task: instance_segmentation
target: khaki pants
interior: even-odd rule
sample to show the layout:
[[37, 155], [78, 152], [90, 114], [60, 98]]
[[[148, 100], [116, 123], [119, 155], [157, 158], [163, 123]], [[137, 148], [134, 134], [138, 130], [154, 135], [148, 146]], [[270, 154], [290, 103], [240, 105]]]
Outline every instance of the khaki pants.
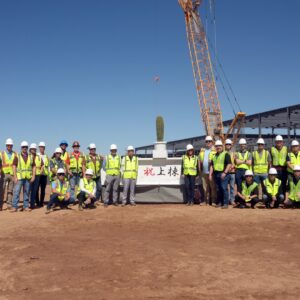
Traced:
[[6, 200], [7, 206], [12, 206], [12, 200], [14, 185], [13, 176], [9, 174], [1, 174], [0, 185], [0, 208], [2, 208], [5, 198], [5, 193], [6, 195]]
[[204, 201], [208, 204], [216, 203], [216, 187], [215, 182], [213, 177], [212, 181], [209, 180], [209, 174], [202, 174], [201, 179], [204, 192]]

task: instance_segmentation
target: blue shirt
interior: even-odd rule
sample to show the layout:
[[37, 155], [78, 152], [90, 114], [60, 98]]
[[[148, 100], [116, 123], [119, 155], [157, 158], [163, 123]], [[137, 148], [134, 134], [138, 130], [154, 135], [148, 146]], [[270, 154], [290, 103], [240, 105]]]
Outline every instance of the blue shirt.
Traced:
[[209, 162], [209, 157], [211, 150], [212, 149], [205, 149], [204, 153], [203, 164], [203, 173], [208, 174], [209, 174], [210, 165]]
[[[51, 185], [53, 190], [56, 190], [57, 186], [57, 182], [55, 181], [53, 181]], [[66, 181], [62, 182], [58, 181], [60, 182], [60, 188], [62, 188], [62, 187], [65, 182]], [[67, 190], [67, 193], [70, 193], [70, 184]]]

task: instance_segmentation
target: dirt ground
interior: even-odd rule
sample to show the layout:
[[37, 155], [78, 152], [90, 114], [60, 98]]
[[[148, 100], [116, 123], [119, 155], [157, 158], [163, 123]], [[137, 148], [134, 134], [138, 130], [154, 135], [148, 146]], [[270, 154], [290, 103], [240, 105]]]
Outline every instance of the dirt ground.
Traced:
[[223, 210], [210, 207], [199, 206], [187, 207], [183, 205], [139, 205], [135, 207], [99, 207], [93, 210], [79, 212], [76, 206], [69, 210], [59, 210], [45, 216], [45, 209], [38, 209], [31, 212], [10, 213], [6, 211], [0, 212], [0, 300], [11, 299], [135, 299], [300, 299], [300, 210], [233, 209]]

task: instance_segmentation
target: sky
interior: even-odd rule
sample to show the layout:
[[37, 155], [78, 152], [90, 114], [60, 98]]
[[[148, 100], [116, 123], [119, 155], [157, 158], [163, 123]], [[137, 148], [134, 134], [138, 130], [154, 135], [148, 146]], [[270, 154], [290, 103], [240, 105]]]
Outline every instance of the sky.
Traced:
[[[107, 153], [111, 143], [116, 143], [121, 154], [128, 145], [139, 146], [155, 143], [155, 117], [161, 114], [165, 120], [165, 140], [169, 141], [204, 134], [197, 100], [185, 31], [184, 15], [176, 0], [9, 0], [0, 0], [0, 92], [1, 114], [0, 149], [4, 148], [5, 138], [14, 138], [16, 151], [22, 139], [32, 142], [46, 141], [48, 152], [52, 152], [61, 139], [67, 139], [70, 145], [74, 140], [79, 140], [84, 151], [90, 142], [96, 143], [99, 153]], [[216, 50], [242, 109], [249, 114], [300, 103], [300, 41], [299, 37], [300, 23], [300, 0], [277, 1], [271, 0], [216, 0]], [[233, 117], [233, 113], [220, 86], [218, 85], [223, 116], [225, 120]], [[207, 12], [200, 10], [204, 21]], [[155, 76], [160, 78], [159, 83], [154, 80]]]

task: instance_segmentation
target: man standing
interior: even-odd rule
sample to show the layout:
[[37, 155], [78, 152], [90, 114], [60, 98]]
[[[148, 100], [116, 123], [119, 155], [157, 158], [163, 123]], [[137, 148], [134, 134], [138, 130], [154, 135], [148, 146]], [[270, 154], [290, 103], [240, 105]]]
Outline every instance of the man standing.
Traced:
[[237, 187], [241, 187], [242, 182], [244, 179], [244, 177], [246, 170], [250, 170], [252, 165], [252, 157], [251, 153], [247, 150], [247, 144], [246, 139], [242, 138], [239, 141], [239, 145], [240, 149], [239, 151], [235, 153], [235, 162], [234, 160], [236, 171], [235, 178]]
[[7, 193], [6, 200], [7, 209], [10, 210], [12, 206], [12, 199], [14, 186], [13, 169], [13, 162], [17, 154], [13, 151], [13, 140], [9, 138], [6, 141], [6, 150], [1, 152], [0, 155], [0, 171], [1, 175], [0, 184], [0, 211], [2, 211], [5, 196], [5, 192]]
[[66, 165], [69, 165], [70, 163], [70, 159], [68, 151], [67, 153], [68, 142], [66, 140], [62, 140], [59, 145], [62, 151], [61, 155], [61, 159], [65, 162]]
[[228, 208], [229, 200], [228, 185], [230, 177], [229, 176], [229, 172], [231, 168], [231, 159], [229, 154], [223, 150], [223, 143], [219, 140], [215, 142], [216, 153], [212, 159], [210, 169], [210, 179], [214, 178], [217, 188], [217, 206], [227, 209]]
[[300, 165], [295, 165], [293, 168], [293, 175], [289, 176], [288, 196], [288, 200], [287, 198], [284, 203], [286, 207], [299, 208], [300, 208]]
[[96, 200], [96, 183], [93, 179], [94, 173], [92, 169], [87, 169], [85, 173], [85, 177], [80, 179], [79, 188], [77, 195], [77, 198], [79, 202], [79, 210], [82, 211], [84, 206], [85, 207], [87, 206], [85, 205], [90, 205], [91, 208], [95, 208], [94, 203]]
[[79, 180], [83, 178], [83, 174], [85, 174], [85, 158], [83, 153], [79, 151], [80, 145], [78, 141], [74, 141], [72, 146], [73, 150], [73, 151], [70, 155], [69, 174], [70, 178], [71, 194], [71, 198], [75, 199], [75, 192], [76, 186], [80, 185], [79, 184]]
[[258, 184], [262, 184], [264, 180], [268, 177], [268, 173], [269, 167], [271, 163], [271, 157], [269, 153], [265, 148], [265, 144], [264, 139], [260, 138], [257, 141], [257, 150], [256, 150], [252, 153], [253, 161], [253, 165], [254, 179]]
[[232, 205], [234, 204], [235, 198], [235, 172], [234, 157], [234, 153], [232, 150], [232, 142], [230, 139], [226, 139], [225, 144], [225, 151], [230, 155], [231, 161], [231, 168], [229, 171], [229, 200]]
[[300, 156], [299, 147], [299, 143], [297, 140], [293, 140], [291, 144], [291, 152], [288, 153], [287, 160], [288, 171], [289, 177], [293, 177], [293, 172], [294, 166], [299, 165], [300, 165]]
[[104, 207], [107, 207], [109, 202], [109, 197], [112, 189], [113, 191], [113, 204], [118, 207], [118, 193], [120, 181], [121, 167], [121, 158], [117, 153], [117, 147], [114, 143], [110, 147], [110, 154], [106, 156], [106, 157], [103, 164], [103, 168], [106, 173], [106, 177], [105, 184], [106, 185], [104, 199]]
[[29, 207], [29, 198], [30, 184], [34, 182], [35, 178], [35, 163], [32, 159], [28, 152], [28, 144], [25, 140], [21, 144], [21, 153], [14, 158], [13, 167], [14, 180], [15, 184], [13, 195], [13, 208], [12, 212], [17, 212], [18, 208], [18, 205], [20, 197], [21, 188], [23, 188], [23, 205], [24, 211], [32, 211]]
[[95, 181], [96, 185], [96, 205], [100, 204], [102, 190], [101, 179], [101, 170], [103, 161], [103, 157], [100, 155], [96, 153], [96, 145], [93, 143], [91, 143], [88, 148], [89, 150], [89, 154], [87, 154], [85, 158], [86, 164], [86, 168], [89, 169], [93, 170], [93, 180]]
[[265, 204], [266, 208], [278, 208], [279, 204], [283, 203], [284, 199], [282, 184], [281, 180], [277, 178], [277, 170], [274, 168], [270, 168], [268, 178], [263, 181], [262, 192], [263, 190], [263, 195], [262, 197]]
[[216, 204], [216, 187], [215, 182], [213, 178], [209, 179], [211, 177], [209, 176], [210, 170], [210, 162], [215, 154], [215, 149], [213, 149], [213, 140], [211, 136], [207, 136], [205, 139], [205, 148], [201, 149], [200, 152], [199, 156], [198, 169], [200, 170], [201, 174], [201, 179], [204, 192], [204, 198], [207, 205], [212, 205], [212, 203]]
[[138, 160], [137, 156], [134, 155], [134, 147], [132, 146], [128, 146], [127, 151], [127, 155], [123, 158], [122, 162], [123, 184], [123, 193], [122, 206], [125, 206], [127, 203], [128, 192], [130, 192], [130, 196], [129, 200], [131, 205], [134, 206], [136, 205], [135, 200], [135, 192], [136, 184], [138, 173]]
[[278, 175], [277, 176], [280, 181], [281, 181], [282, 191], [282, 192], [285, 197], [287, 182], [287, 158], [288, 152], [287, 148], [283, 143], [283, 139], [281, 135], [277, 135], [275, 138], [275, 144], [276, 145], [271, 148], [271, 161], [272, 167], [276, 169]]
[[[42, 162], [41, 172], [39, 182], [39, 187], [36, 198], [37, 203], [39, 207], [43, 207], [44, 203], [45, 196], [45, 192], [47, 184], [49, 173], [49, 159], [47, 155], [46, 153], [45, 155], [45, 149], [46, 145], [44, 142], [40, 142], [39, 145], [39, 152], [40, 150], [39, 157], [41, 158]], [[39, 192], [40, 189], [40, 194]]]

